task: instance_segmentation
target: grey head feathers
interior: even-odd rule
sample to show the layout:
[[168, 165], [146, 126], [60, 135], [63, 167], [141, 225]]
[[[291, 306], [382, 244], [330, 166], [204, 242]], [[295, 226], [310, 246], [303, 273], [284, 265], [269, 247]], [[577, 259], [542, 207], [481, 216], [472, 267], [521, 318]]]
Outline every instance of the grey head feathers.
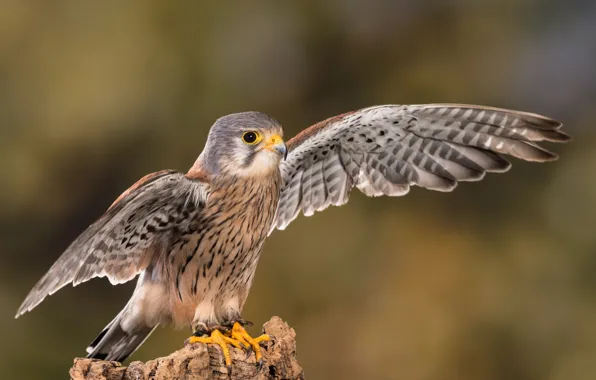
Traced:
[[205, 147], [195, 165], [199, 164], [213, 174], [238, 174], [237, 171], [250, 166], [266, 139], [262, 138], [262, 142], [253, 145], [243, 142], [242, 137], [244, 133], [252, 131], [257, 132], [260, 136], [265, 137], [277, 134], [283, 136], [283, 131], [279, 122], [264, 113], [251, 111], [231, 114], [221, 117], [214, 123], [210, 130]]

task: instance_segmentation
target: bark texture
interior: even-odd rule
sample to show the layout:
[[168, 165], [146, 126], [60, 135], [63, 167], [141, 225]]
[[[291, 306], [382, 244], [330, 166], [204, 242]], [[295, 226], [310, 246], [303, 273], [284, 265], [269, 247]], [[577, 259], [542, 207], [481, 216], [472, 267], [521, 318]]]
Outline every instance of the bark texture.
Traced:
[[117, 362], [103, 361], [94, 359], [76, 358], [70, 372], [71, 380], [128, 380], [211, 379], [257, 379], [262, 380], [277, 379], [304, 379], [303, 371], [296, 359], [296, 350], [295, 331], [278, 317], [274, 317], [263, 326], [265, 333], [269, 334], [272, 340], [263, 344], [263, 365], [259, 368], [256, 363], [254, 353], [247, 356], [246, 352], [230, 347], [233, 361], [231, 368], [226, 367], [221, 349], [215, 345], [194, 344], [188, 345], [166, 357], [158, 358], [145, 363], [138, 361], [132, 362], [127, 368]]

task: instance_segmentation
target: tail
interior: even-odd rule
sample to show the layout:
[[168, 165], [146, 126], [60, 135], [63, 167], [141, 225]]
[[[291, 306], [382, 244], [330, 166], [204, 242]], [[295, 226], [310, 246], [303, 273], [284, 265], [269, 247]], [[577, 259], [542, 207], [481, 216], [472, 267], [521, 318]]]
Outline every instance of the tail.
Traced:
[[106, 360], [122, 362], [128, 358], [149, 336], [156, 326], [148, 326], [144, 324], [129, 320], [130, 314], [128, 311], [128, 304], [102, 331], [87, 348], [88, 358], [94, 358]]

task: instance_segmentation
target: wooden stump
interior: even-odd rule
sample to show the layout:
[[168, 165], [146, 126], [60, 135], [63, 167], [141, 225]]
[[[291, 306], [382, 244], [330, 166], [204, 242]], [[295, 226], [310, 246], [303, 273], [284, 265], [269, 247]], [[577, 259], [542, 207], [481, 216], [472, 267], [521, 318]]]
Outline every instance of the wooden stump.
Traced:
[[221, 348], [215, 345], [195, 344], [186, 346], [168, 356], [151, 360], [145, 363], [138, 361], [132, 362], [127, 368], [116, 362], [82, 358], [76, 358], [70, 372], [71, 380], [147, 380], [194, 379], [200, 380], [215, 379], [257, 379], [261, 380], [278, 379], [304, 379], [303, 371], [296, 359], [296, 332], [278, 317], [274, 317], [263, 326], [264, 331], [273, 339], [263, 344], [263, 365], [259, 368], [256, 363], [254, 353], [247, 356], [246, 352], [230, 347], [233, 362], [230, 371], [225, 365]]

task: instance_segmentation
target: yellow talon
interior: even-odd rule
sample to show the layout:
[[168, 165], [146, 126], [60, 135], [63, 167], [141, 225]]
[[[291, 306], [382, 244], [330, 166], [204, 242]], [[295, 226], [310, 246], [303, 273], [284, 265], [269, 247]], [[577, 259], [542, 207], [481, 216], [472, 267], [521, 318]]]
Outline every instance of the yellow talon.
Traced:
[[268, 335], [264, 334], [258, 337], [254, 338], [251, 337], [240, 323], [236, 322], [233, 326], [231, 333], [231, 338], [236, 341], [239, 342], [248, 348], [248, 347], [252, 348], [255, 353], [255, 358], [258, 363], [261, 360], [262, 356], [260, 347], [259, 343], [270, 340], [270, 337]]
[[215, 344], [219, 345], [222, 349], [225, 361], [226, 366], [231, 366], [231, 357], [228, 345], [231, 345], [237, 348], [242, 349], [242, 347], [238, 341], [224, 335], [217, 329], [212, 332], [210, 336], [201, 336], [203, 337], [192, 336], [188, 339], [188, 343], [194, 343]]
[[220, 330], [214, 329], [210, 336], [203, 336], [199, 337], [195, 336], [191, 336], [187, 341], [189, 343], [218, 344], [222, 349], [226, 366], [231, 366], [231, 357], [228, 345], [231, 345], [237, 348], [247, 350], [252, 349], [255, 353], [255, 358], [258, 363], [261, 360], [262, 356], [261, 350], [259, 344], [262, 342], [271, 340], [269, 336], [265, 334], [255, 338], [251, 337], [240, 323], [236, 322], [230, 332], [225, 332], [225, 336]]

